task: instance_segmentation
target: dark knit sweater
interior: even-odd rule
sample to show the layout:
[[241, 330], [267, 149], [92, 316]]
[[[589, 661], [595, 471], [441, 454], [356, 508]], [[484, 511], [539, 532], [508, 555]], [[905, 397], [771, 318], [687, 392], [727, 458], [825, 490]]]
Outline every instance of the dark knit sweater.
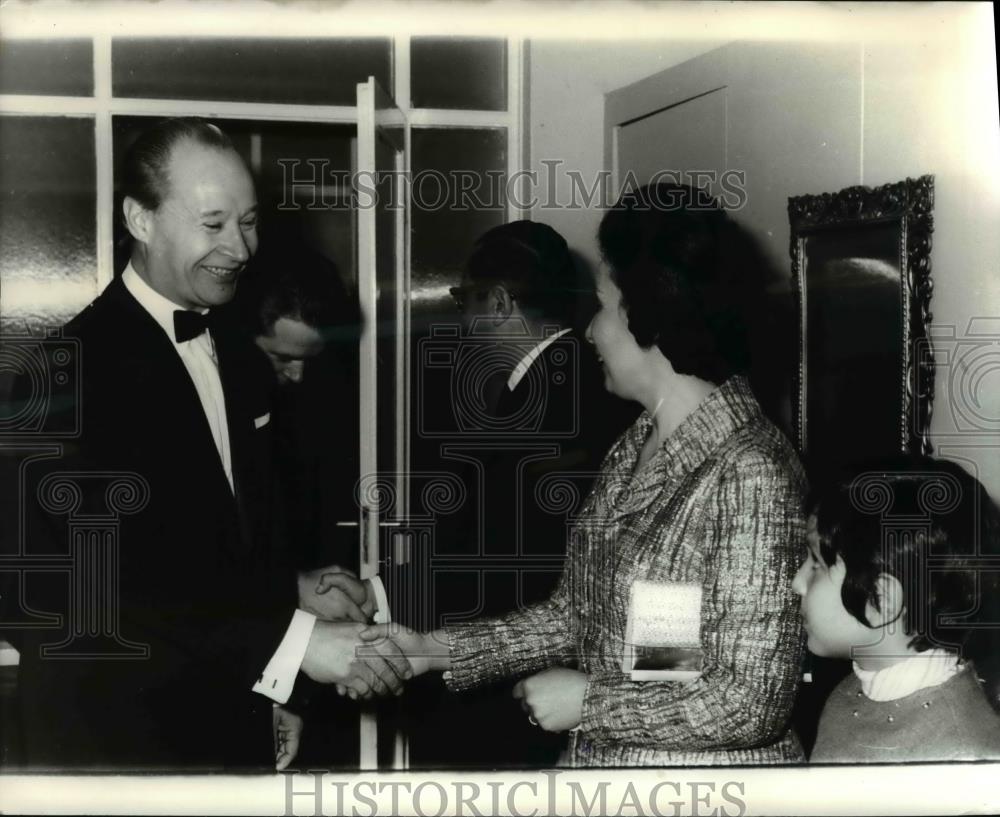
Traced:
[[941, 685], [922, 689], [900, 699], [880, 702], [871, 700], [862, 693], [860, 680], [851, 672], [832, 692], [821, 715], [811, 762], [844, 763], [870, 762], [875, 763], [991, 759], [1000, 759], [1000, 716], [990, 706], [971, 667], [967, 667]]

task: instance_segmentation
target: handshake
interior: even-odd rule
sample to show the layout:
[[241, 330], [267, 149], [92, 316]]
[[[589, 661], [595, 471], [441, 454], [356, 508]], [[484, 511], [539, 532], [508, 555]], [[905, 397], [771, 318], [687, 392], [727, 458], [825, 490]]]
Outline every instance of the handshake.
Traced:
[[[380, 625], [371, 623], [378, 612], [377, 594], [373, 581], [362, 581], [351, 571], [335, 566], [300, 573], [298, 579], [298, 607], [316, 617], [299, 669], [315, 682], [335, 685], [339, 693], [355, 700], [402, 693], [404, 681], [435, 667], [446, 669], [449, 664], [448, 649], [440, 634], [422, 634], [394, 625]], [[289, 767], [298, 753], [304, 727], [303, 716], [282, 704], [275, 704], [272, 724], [276, 769], [281, 771]]]
[[299, 575], [299, 607], [317, 616], [301, 667], [302, 672], [318, 683], [335, 684], [339, 693], [356, 700], [402, 693], [405, 681], [433, 669], [447, 669], [450, 664], [448, 646], [442, 633], [419, 633], [398, 625], [370, 624], [378, 611], [375, 590], [371, 581], [360, 581], [352, 571], [334, 566]]

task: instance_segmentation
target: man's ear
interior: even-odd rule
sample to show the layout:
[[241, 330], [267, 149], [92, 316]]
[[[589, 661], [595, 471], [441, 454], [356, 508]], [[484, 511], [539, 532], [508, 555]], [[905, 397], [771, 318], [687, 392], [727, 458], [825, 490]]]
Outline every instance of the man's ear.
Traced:
[[865, 610], [867, 620], [874, 627], [884, 627], [900, 620], [905, 610], [905, 602], [902, 584], [896, 577], [883, 572], [876, 580], [875, 589], [879, 605], [879, 610], [869, 601]]
[[514, 300], [510, 293], [505, 286], [500, 283], [491, 287], [487, 296], [487, 307], [494, 324], [498, 326], [508, 319], [512, 315], [514, 304]]
[[127, 196], [123, 202], [123, 213], [125, 224], [132, 237], [138, 241], [148, 244], [152, 235], [152, 212], [146, 208], [134, 198]]

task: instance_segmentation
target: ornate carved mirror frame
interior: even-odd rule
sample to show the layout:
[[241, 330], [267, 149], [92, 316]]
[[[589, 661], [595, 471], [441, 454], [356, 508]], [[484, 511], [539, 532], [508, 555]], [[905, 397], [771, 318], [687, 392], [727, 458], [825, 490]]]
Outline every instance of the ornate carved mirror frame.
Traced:
[[933, 225], [933, 175], [872, 188], [855, 186], [833, 193], [792, 197], [788, 200], [792, 273], [798, 313], [798, 365], [793, 392], [795, 433], [799, 451], [808, 459], [849, 458], [903, 451], [931, 453], [928, 431], [933, 395], [933, 364], [928, 335], [932, 289], [930, 256]]

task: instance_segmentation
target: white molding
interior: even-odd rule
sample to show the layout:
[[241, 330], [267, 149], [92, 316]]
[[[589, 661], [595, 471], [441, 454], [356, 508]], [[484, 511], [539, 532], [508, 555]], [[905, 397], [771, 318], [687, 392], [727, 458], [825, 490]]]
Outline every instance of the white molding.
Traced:
[[611, 190], [616, 191], [620, 189], [620, 165], [619, 148], [621, 129], [622, 125], [614, 125], [605, 133], [610, 133], [610, 150]]
[[[297, 105], [269, 103], [111, 97], [109, 88], [107, 98], [28, 95], [10, 94], [0, 95], [0, 115], [90, 116], [104, 110], [114, 115], [145, 116], [200, 116], [212, 118], [269, 121], [288, 121], [329, 124], [355, 124], [357, 115], [355, 106]], [[98, 49], [95, 41], [95, 69]]]
[[211, 118], [274, 121], [288, 121], [331, 124], [341, 123], [354, 124], [357, 120], [356, 106], [294, 105], [273, 103], [143, 99], [119, 98], [111, 100], [111, 113], [128, 115], [181, 116], [201, 116]]
[[[358, 296], [363, 318], [363, 325], [360, 343], [359, 399], [360, 403], [360, 471], [362, 476], [376, 475], [378, 468], [376, 433], [377, 419], [370, 407], [377, 406], [377, 300], [376, 210], [371, 207], [357, 209], [358, 257]], [[375, 136], [375, 82], [370, 80], [357, 85], [358, 136], [357, 141], [357, 170], [359, 174], [373, 174], [377, 167]], [[363, 579], [377, 574], [378, 560], [377, 548], [379, 507], [369, 507], [368, 520], [362, 518], [364, 546], [360, 561], [360, 574]]]
[[110, 106], [112, 94], [111, 39], [109, 35], [99, 35], [94, 37], [93, 48], [95, 123], [96, 222], [96, 251], [98, 291], [102, 291], [113, 280], [114, 246], [114, 189], [113, 134]]
[[[411, 288], [409, 240], [410, 222], [410, 205], [407, 201], [402, 212], [396, 212], [394, 233], [396, 266], [395, 275], [396, 295], [395, 299], [397, 328], [395, 356], [396, 368], [395, 419], [396, 465], [398, 469], [397, 490], [399, 501], [399, 517], [409, 519], [410, 505], [410, 390], [411, 386], [410, 339]], [[409, 736], [397, 726], [394, 731], [391, 769], [399, 771], [409, 769]], [[398, 178], [409, 172], [409, 129], [405, 128], [402, 150], [395, 152], [395, 169]], [[412, 560], [412, 553], [408, 553], [407, 558]]]
[[[412, 202], [407, 197], [403, 214], [403, 249], [404, 301], [404, 355], [402, 359], [405, 364], [405, 398], [407, 408], [404, 412], [405, 432], [405, 463], [403, 491], [402, 495], [405, 503], [405, 515], [409, 515], [411, 447], [411, 413], [409, 409], [412, 383], [411, 360], [411, 324], [410, 320], [412, 311]], [[407, 120], [404, 138], [403, 161], [404, 176], [410, 179], [412, 170], [411, 131]], [[405, 753], [408, 759], [408, 748]]]
[[97, 112], [97, 103], [93, 97], [42, 96], [38, 95], [2, 94], [0, 98], [0, 115], [9, 116], [89, 117], [95, 116]]
[[[377, 408], [377, 296], [376, 209], [369, 207], [357, 209], [358, 294], [362, 317], [362, 332], [359, 347], [359, 382], [358, 395], [360, 410], [359, 458], [361, 480], [373, 478], [378, 473]], [[376, 132], [376, 90], [374, 78], [357, 85], [357, 172], [373, 173], [377, 167]], [[361, 550], [359, 557], [359, 573], [363, 580], [377, 575], [379, 563], [379, 512], [377, 492], [361, 490], [370, 496], [374, 506], [362, 505], [360, 518]], [[378, 716], [373, 710], [361, 710], [359, 722], [359, 766], [362, 771], [378, 769]]]
[[411, 84], [410, 39], [409, 35], [401, 35], [395, 38], [392, 51], [393, 81], [393, 87], [392, 92], [396, 106], [405, 111], [410, 111]]
[[[397, 469], [398, 515], [408, 519], [409, 511], [407, 476], [409, 472], [408, 417], [409, 397], [408, 387], [409, 359], [408, 331], [410, 298], [406, 248], [408, 243], [408, 206], [401, 211], [395, 211], [393, 227], [394, 254], [395, 318], [397, 329], [395, 343], [395, 356], [396, 370], [394, 374], [396, 392], [393, 396], [395, 404], [395, 465]], [[403, 152], [405, 145], [395, 151], [393, 169], [399, 180], [407, 165]]]
[[[520, 170], [525, 169], [524, 155], [523, 108], [525, 93], [524, 76], [525, 64], [523, 43], [522, 39], [508, 38], [507, 43], [507, 173], [508, 183]], [[529, 210], [514, 206], [513, 202], [509, 202], [506, 215], [508, 222], [529, 217]], [[516, 201], [526, 202], [524, 178], [516, 193]]]
[[510, 127], [515, 116], [508, 111], [473, 111], [415, 108], [407, 112], [410, 125], [416, 127], [456, 127], [499, 128]]
[[[93, 97], [74, 97], [8, 94], [0, 95], [0, 115], [33, 115], [78, 117], [93, 116], [104, 109], [114, 115], [145, 116], [202, 116], [211, 118], [268, 121], [287, 121], [330, 124], [353, 124], [357, 122], [357, 109], [353, 106], [299, 105], [269, 103], [111, 97], [109, 92], [106, 101]], [[517, 71], [510, 70], [508, 75], [510, 107], [514, 110], [504, 111], [474, 111], [419, 108], [408, 110], [406, 105], [397, 104], [412, 127], [505, 128], [518, 131], [521, 117], [518, 109], [522, 98], [520, 49], [514, 47]], [[515, 73], [516, 77], [512, 82], [509, 73]]]
[[[409, 400], [410, 390], [410, 313], [411, 305], [410, 282], [410, 208], [408, 200], [402, 214], [397, 214], [394, 234], [396, 267], [396, 320], [401, 328], [396, 337], [396, 462], [400, 472], [398, 483], [399, 513], [405, 519], [409, 514], [410, 424]], [[410, 38], [406, 34], [395, 37], [392, 52], [393, 80], [392, 96], [395, 108], [409, 111], [411, 88]], [[397, 724], [392, 738], [393, 746], [391, 768], [397, 772], [409, 769], [409, 737]], [[396, 154], [396, 169], [408, 177], [410, 169], [411, 134], [407, 115], [402, 113], [403, 142]]]

